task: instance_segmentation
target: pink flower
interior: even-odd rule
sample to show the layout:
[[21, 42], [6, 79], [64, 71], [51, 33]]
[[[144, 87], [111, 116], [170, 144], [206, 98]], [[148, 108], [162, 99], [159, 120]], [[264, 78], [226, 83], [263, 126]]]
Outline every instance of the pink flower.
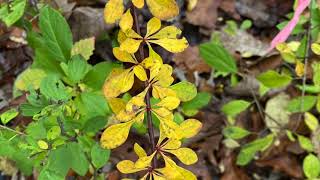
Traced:
[[299, 20], [299, 18], [303, 11], [307, 8], [310, 3], [311, 0], [298, 0], [298, 5], [294, 13], [294, 15], [293, 17], [285, 27], [285, 28], [282, 29], [272, 41], [270, 47], [268, 51], [269, 52], [277, 46], [277, 45], [286, 41], [297, 24]]

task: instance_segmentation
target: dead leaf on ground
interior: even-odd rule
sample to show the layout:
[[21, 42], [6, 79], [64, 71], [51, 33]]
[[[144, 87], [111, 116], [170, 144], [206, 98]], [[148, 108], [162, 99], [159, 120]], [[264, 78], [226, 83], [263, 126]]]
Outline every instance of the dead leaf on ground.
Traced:
[[248, 180], [250, 179], [247, 175], [242, 169], [235, 165], [235, 159], [234, 155], [231, 154], [231, 152], [227, 152], [225, 156], [222, 161], [223, 167], [225, 168], [223, 173], [221, 177], [221, 180]]
[[224, 0], [221, 2], [220, 9], [221, 9], [227, 13], [235, 19], [238, 20], [241, 18], [237, 11], [236, 12], [236, 8], [235, 4], [236, 0]]

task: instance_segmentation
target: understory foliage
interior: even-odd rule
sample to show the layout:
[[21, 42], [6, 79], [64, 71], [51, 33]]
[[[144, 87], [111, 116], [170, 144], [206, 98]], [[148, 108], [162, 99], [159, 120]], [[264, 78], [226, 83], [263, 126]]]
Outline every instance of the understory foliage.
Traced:
[[[117, 167], [119, 171], [126, 174], [144, 171], [145, 175], [140, 179], [163, 179], [188, 180], [197, 179], [193, 173], [180, 167], [172, 160], [172, 155], [178, 158], [183, 164], [190, 165], [196, 163], [198, 159], [196, 153], [189, 148], [181, 147], [183, 139], [189, 138], [195, 136], [201, 128], [201, 124], [198, 120], [192, 119], [188, 119], [180, 123], [174, 121], [174, 115], [173, 111], [179, 106], [180, 102], [184, 102], [192, 100], [196, 95], [196, 89], [191, 83], [185, 82], [181, 82], [173, 85], [174, 79], [172, 76], [173, 69], [169, 64], [164, 64], [162, 58], [157, 54], [153, 48], [153, 44], [157, 45], [173, 53], [181, 52], [187, 48], [189, 42], [184, 38], [177, 38], [182, 33], [177, 27], [173, 26], [162, 27], [160, 18], [165, 19], [177, 14], [178, 7], [174, 1], [159, 1], [147, 0], [151, 13], [156, 15], [148, 21], [145, 35], [139, 34], [140, 29], [133, 30], [133, 25], [139, 23], [134, 21], [132, 14], [132, 9], [137, 8], [143, 8], [142, 2], [132, 1], [132, 8], [127, 10], [122, 14], [123, 9], [113, 7], [120, 7], [121, 1], [110, 0], [106, 5], [105, 14], [105, 19], [107, 23], [113, 23], [115, 20], [120, 19], [119, 25], [120, 29], [118, 36], [119, 47], [113, 47], [113, 55], [120, 61], [128, 64], [128, 69], [114, 69], [104, 84], [103, 91], [114, 114], [112, 118], [114, 123], [105, 130], [101, 136], [101, 146], [110, 150], [124, 144], [133, 125], [142, 126], [145, 121], [147, 121], [150, 140], [152, 145], [155, 140], [153, 136], [154, 131], [152, 123], [157, 119], [160, 136], [157, 143], [149, 147], [145, 150], [137, 143], [134, 144], [134, 150], [138, 157], [137, 161], [124, 160], [118, 163]], [[142, 81], [144, 85], [143, 89], [129, 100], [127, 102], [121, 95], [128, 92], [137, 81]], [[144, 57], [142, 53], [145, 44], [148, 48], [148, 56]], [[164, 9], [160, 6], [167, 7]]]

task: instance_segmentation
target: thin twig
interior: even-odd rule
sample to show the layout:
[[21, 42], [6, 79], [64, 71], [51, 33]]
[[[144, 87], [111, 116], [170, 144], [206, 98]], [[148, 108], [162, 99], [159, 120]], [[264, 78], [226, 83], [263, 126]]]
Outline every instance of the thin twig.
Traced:
[[0, 125], [0, 129], [4, 129], [15, 133], [21, 135], [25, 136], [26, 134], [23, 133], [10, 128], [2, 125]]

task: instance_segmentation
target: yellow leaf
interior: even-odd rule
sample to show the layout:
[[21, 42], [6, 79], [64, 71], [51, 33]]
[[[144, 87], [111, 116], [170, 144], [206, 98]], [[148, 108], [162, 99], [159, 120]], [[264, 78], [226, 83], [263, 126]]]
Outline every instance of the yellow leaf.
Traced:
[[297, 61], [295, 69], [295, 71], [298, 77], [302, 77], [304, 74], [304, 68], [305, 68], [304, 64], [299, 61]]
[[158, 98], [163, 99], [164, 97], [171, 96], [176, 96], [176, 92], [173, 90], [169, 88], [165, 88], [160, 86], [153, 86], [152, 92], [152, 96], [157, 99], [160, 99]]
[[145, 110], [141, 112], [132, 120], [135, 121], [137, 123], [143, 123], [144, 118]]
[[129, 122], [118, 124], [112, 125], [105, 130], [102, 135], [100, 140], [101, 144], [102, 147], [108, 149], [113, 149], [121, 145], [125, 142], [127, 138], [131, 127], [134, 122], [135, 121], [129, 121]]
[[169, 51], [173, 53], [177, 53], [182, 52], [188, 47], [188, 42], [185, 38], [179, 39], [173, 39], [166, 38], [162, 39], [154, 40], [149, 40], [149, 42], [157, 44]]
[[117, 164], [117, 168], [121, 173], [128, 174], [138, 172], [144, 170], [144, 168], [141, 169], [137, 168], [134, 166], [134, 162], [133, 162], [129, 160], [124, 160], [122, 161]]
[[116, 58], [122, 62], [130, 62], [128, 63], [138, 64], [138, 63], [134, 56], [125, 51], [120, 50], [120, 48], [119, 47], [115, 47], [114, 49], [113, 47], [113, 53]]
[[177, 149], [181, 147], [181, 141], [179, 140], [173, 139], [169, 139], [163, 147], [163, 149], [168, 150], [172, 150]]
[[141, 107], [147, 106], [146, 105], [144, 100], [145, 98], [145, 96], [148, 90], [148, 89], [147, 87], [144, 91], [137, 95], [131, 98], [129, 102], [127, 103], [126, 108], [127, 111], [132, 111], [136, 112]]
[[106, 5], [104, 11], [104, 18], [107, 24], [111, 24], [116, 22], [116, 21], [120, 19], [124, 11], [124, 9], [123, 0], [109, 0]]
[[116, 114], [120, 113], [121, 110], [125, 109], [126, 104], [124, 100], [119, 98], [108, 98], [108, 100], [107, 100], [110, 107], [112, 111]]
[[177, 39], [177, 36], [181, 34], [182, 31], [176, 27], [174, 26], [167, 26], [165, 27], [155, 34], [149, 37], [151, 39], [162, 39], [166, 38], [173, 39]]
[[152, 174], [153, 178], [153, 180], [168, 180], [163, 177], [159, 176], [155, 174]]
[[317, 55], [320, 55], [320, 44], [316, 43], [313, 43], [311, 46], [312, 51]]
[[180, 149], [172, 150], [165, 150], [165, 151], [175, 155], [181, 162], [187, 165], [190, 165], [196, 163], [198, 160], [197, 154], [191, 149], [189, 148], [178, 148]]
[[173, 118], [173, 115], [171, 111], [165, 108], [153, 108], [152, 111], [158, 116], [163, 118], [167, 118], [172, 116]]
[[37, 143], [40, 149], [45, 150], [47, 150], [49, 147], [47, 143], [48, 142], [42, 141], [44, 140], [39, 140]]
[[142, 81], [146, 81], [148, 79], [147, 76], [145, 69], [140, 65], [136, 65], [133, 70], [138, 79], [140, 79]]
[[142, 37], [133, 30], [131, 29], [129, 29], [124, 32], [127, 37], [129, 38], [140, 39], [144, 39]]
[[158, 73], [154, 79], [153, 78], [152, 82], [155, 82], [154, 85], [158, 85], [164, 87], [168, 87], [173, 83], [174, 79], [171, 75], [172, 75], [172, 68], [171, 66], [167, 64], [163, 64], [160, 69]]
[[188, 2], [188, 6], [187, 7], [188, 11], [192, 11], [196, 6], [198, 2], [198, 0], [189, 0]]
[[104, 94], [107, 98], [112, 97], [116, 97], [125, 92], [126, 92], [132, 88], [134, 81], [134, 74], [131, 70], [131, 69], [124, 70], [124, 71], [120, 69], [113, 69], [113, 70], [106, 81], [103, 87]]
[[144, 4], [144, 0], [132, 0], [132, 2], [134, 5], [136, 7], [140, 9], [143, 8]]
[[138, 50], [140, 45], [142, 41], [143, 40], [138, 40], [130, 38], [128, 38], [120, 44], [120, 50], [125, 51], [126, 51], [131, 54], [134, 54]]
[[134, 150], [136, 154], [137, 154], [139, 158], [146, 157], [147, 155], [145, 151], [139, 144], [135, 143], [134, 146]]
[[117, 113], [115, 118], [117, 118], [115, 119], [121, 122], [127, 122], [131, 120], [135, 117], [136, 113], [132, 111], [121, 110], [119, 113]]
[[173, 96], [170, 96], [163, 98], [160, 102], [155, 105], [157, 106], [164, 107], [170, 110], [176, 109], [179, 106], [180, 102], [179, 98]]
[[78, 55], [78, 54], [82, 56], [85, 60], [89, 60], [90, 57], [93, 53], [94, 48], [95, 44], [95, 38], [93, 37], [91, 38], [89, 38], [81, 40], [75, 43], [72, 48], [71, 56]]
[[135, 163], [135, 165], [134, 163], [135, 168], [140, 168], [138, 169], [142, 168], [145, 168], [150, 166], [151, 164], [151, 162], [154, 157], [156, 153], [155, 151], [152, 155], [139, 158]]
[[122, 31], [120, 30], [118, 33], [118, 35], [117, 40], [120, 44], [124, 42], [127, 38], [126, 34]]
[[165, 167], [161, 169], [158, 170], [164, 175], [166, 179], [179, 180], [197, 180], [196, 176], [191, 172], [176, 165], [176, 163], [168, 157], [167, 156], [163, 156], [165, 161]]
[[133, 25], [133, 18], [131, 14], [130, 9], [129, 10], [128, 9], [124, 15], [123, 14], [119, 23], [119, 25], [122, 31], [126, 32], [126, 30], [131, 29]]
[[141, 65], [145, 67], [145, 68], [150, 70], [150, 79], [152, 79], [159, 73], [160, 69], [163, 64], [163, 60], [162, 59], [152, 48], [148, 42], [149, 52], [149, 57], [143, 60], [141, 64]]
[[151, 13], [156, 17], [163, 20], [172, 18], [178, 15], [179, 13], [179, 8], [175, 0], [146, 0], [147, 4]]
[[160, 121], [160, 126], [159, 126], [161, 133], [163, 133], [162, 137], [166, 137], [170, 139], [170, 138], [177, 139], [181, 139], [181, 133], [179, 127], [179, 125], [175, 123], [172, 119], [168, 118], [164, 118], [157, 116]]
[[155, 33], [161, 28], [161, 20], [155, 17], [154, 17], [148, 21], [147, 26], [147, 32], [145, 38], [146, 36], [146, 38]]
[[188, 119], [184, 121], [180, 124], [180, 129], [183, 134], [182, 135], [183, 138], [189, 138], [195, 136], [200, 131], [202, 127], [202, 123], [199, 121], [195, 119]]

